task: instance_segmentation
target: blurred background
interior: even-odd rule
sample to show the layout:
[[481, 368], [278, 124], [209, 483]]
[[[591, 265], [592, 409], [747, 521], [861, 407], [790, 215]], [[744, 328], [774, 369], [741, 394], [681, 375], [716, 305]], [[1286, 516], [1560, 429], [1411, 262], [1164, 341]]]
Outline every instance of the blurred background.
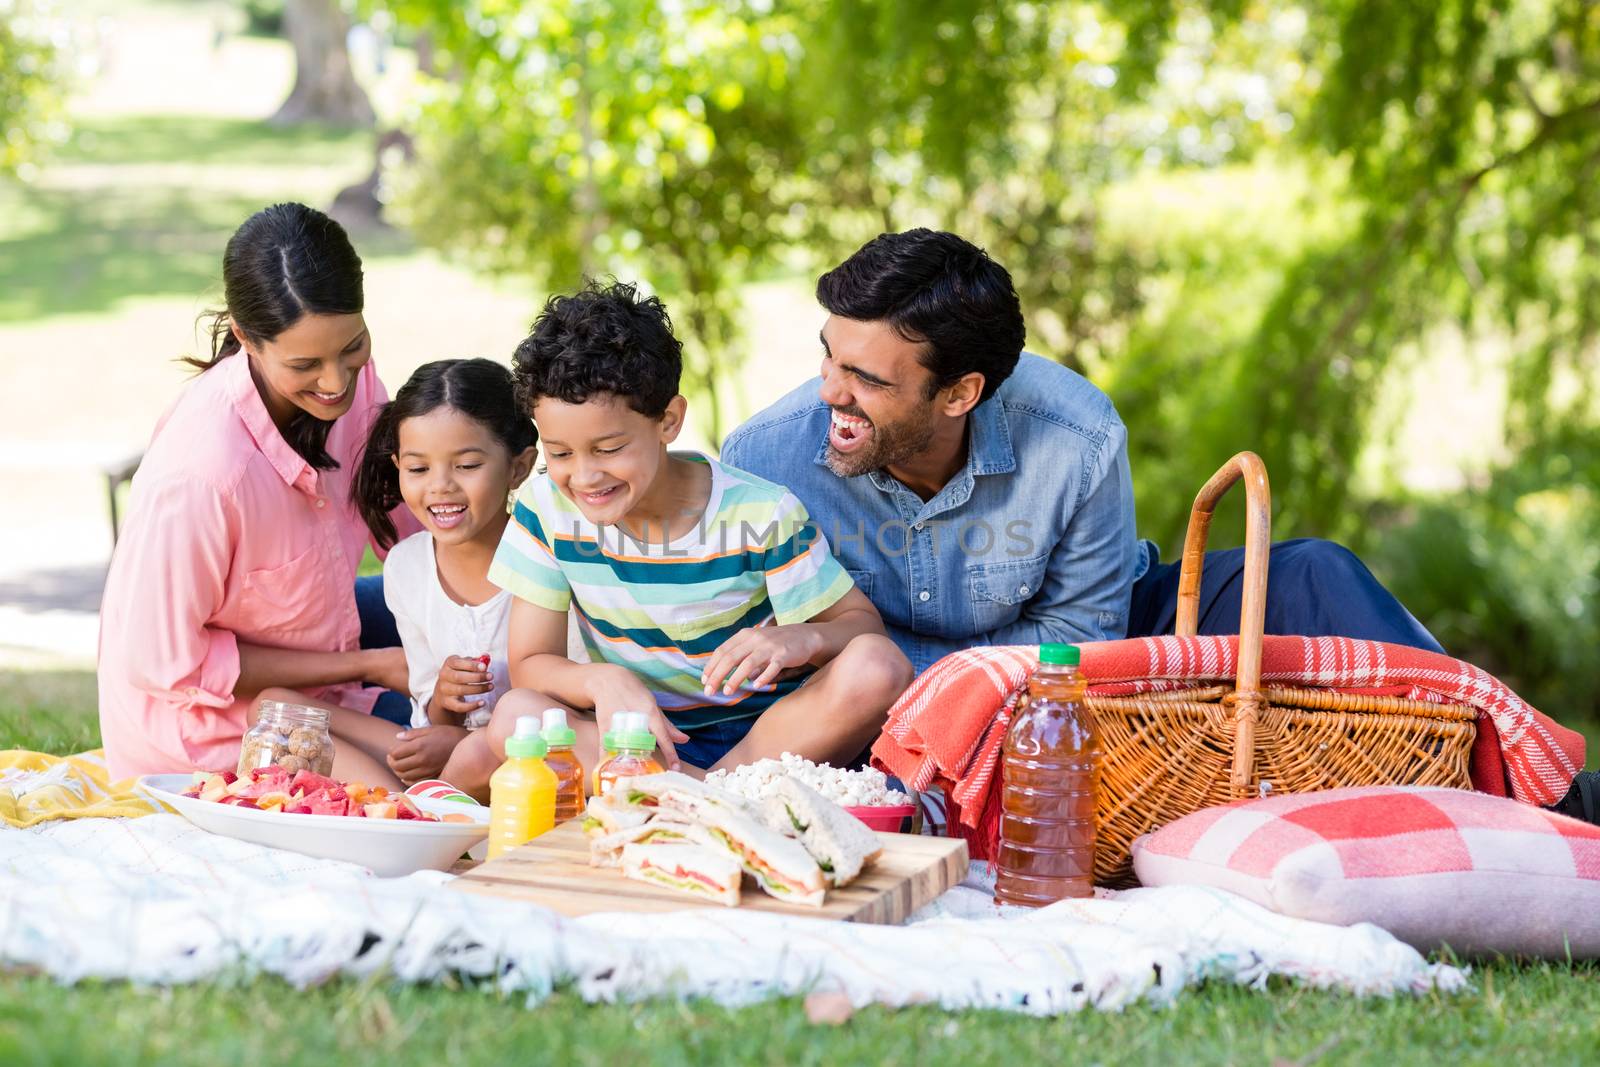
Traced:
[[[743, 418], [816, 371], [815, 275], [882, 230], [929, 224], [966, 234], [1013, 271], [1029, 318], [1029, 347], [1082, 371], [1114, 397], [1128, 426], [1141, 530], [1174, 559], [1193, 492], [1235, 450], [1260, 451], [1273, 475], [1275, 536], [1329, 536], [1351, 545], [1451, 651], [1500, 675], [1543, 710], [1592, 734], [1600, 714], [1600, 424], [1594, 371], [1600, 318], [1600, 9], [1585, 0], [1300, 3], [1164, 0], [992, 4], [949, 0], [0, 0], [0, 470], [13, 502], [0, 532], [0, 712], [64, 721], [92, 714], [95, 615], [124, 476], [186, 376], [174, 359], [199, 349], [195, 318], [218, 300], [221, 246], [246, 215], [272, 201], [297, 198], [339, 216], [363, 253], [376, 358], [391, 391], [422, 361], [475, 354], [505, 360], [546, 296], [592, 274], [637, 279], [665, 297], [687, 345], [692, 444], [710, 448]], [[1212, 544], [1238, 543], [1243, 501], [1229, 502]]]

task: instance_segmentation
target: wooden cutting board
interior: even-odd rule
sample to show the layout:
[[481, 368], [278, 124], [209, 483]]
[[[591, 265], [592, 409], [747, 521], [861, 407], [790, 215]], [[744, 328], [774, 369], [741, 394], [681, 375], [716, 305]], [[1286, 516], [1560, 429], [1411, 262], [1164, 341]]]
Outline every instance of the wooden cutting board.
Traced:
[[[486, 862], [454, 879], [451, 884], [462, 891], [529, 900], [571, 917], [601, 912], [664, 912], [720, 906], [654, 885], [624, 878], [619, 868], [600, 868], [589, 865], [589, 841], [581, 832], [579, 821], [575, 819], [494, 860]], [[848, 886], [829, 891], [821, 909], [780, 902], [746, 879], [740, 907], [749, 910], [858, 922], [896, 924], [964, 878], [968, 867], [968, 850], [963, 840], [878, 832], [884, 852]]]

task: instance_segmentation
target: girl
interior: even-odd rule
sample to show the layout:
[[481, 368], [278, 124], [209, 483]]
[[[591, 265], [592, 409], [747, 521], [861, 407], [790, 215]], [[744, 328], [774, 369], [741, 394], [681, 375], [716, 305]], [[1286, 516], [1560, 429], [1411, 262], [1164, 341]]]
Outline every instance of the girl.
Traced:
[[537, 436], [532, 420], [517, 408], [509, 370], [491, 360], [443, 360], [420, 367], [374, 422], [353, 488], [353, 499], [379, 544], [392, 544], [396, 535], [390, 512], [401, 502], [424, 529], [393, 546], [385, 567], [385, 596], [397, 622], [408, 665], [413, 728], [399, 734], [360, 716], [336, 716], [335, 734], [387, 763], [403, 783], [441, 776], [465, 791], [484, 796], [488, 776], [503, 758], [503, 749], [475, 730], [489, 723], [492, 706], [509, 687], [506, 637], [511, 596], [488, 581], [488, 569], [509, 519], [508, 500], [534, 467]]
[[[339, 224], [307, 206], [278, 203], [252, 216], [230, 237], [223, 256], [224, 307], [212, 317], [210, 360], [188, 360], [201, 371], [158, 423], [132, 487], [127, 520], [113, 556], [102, 603], [98, 671], [100, 725], [108, 763], [115, 778], [146, 773], [233, 769], [257, 694], [275, 687], [298, 688], [361, 717], [403, 698], [389, 690], [405, 688], [407, 667], [400, 647], [372, 647], [381, 623], [358, 603], [355, 572], [368, 540], [367, 528], [348, 500], [350, 472], [386, 394], [371, 361], [360, 259]], [[354, 751], [335, 765], [341, 776], [358, 776], [372, 768]], [[411, 531], [415, 520], [402, 511], [395, 520]]]

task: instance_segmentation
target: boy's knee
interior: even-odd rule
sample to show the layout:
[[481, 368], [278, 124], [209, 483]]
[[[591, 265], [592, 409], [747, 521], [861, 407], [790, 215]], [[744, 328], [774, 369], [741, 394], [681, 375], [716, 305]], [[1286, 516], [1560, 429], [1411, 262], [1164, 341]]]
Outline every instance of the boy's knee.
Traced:
[[839, 659], [844, 661], [840, 670], [841, 680], [847, 680], [852, 691], [879, 697], [885, 706], [897, 698], [911, 683], [914, 677], [914, 670], [908, 659], [888, 637], [878, 634], [862, 634], [852, 639], [841, 652]]

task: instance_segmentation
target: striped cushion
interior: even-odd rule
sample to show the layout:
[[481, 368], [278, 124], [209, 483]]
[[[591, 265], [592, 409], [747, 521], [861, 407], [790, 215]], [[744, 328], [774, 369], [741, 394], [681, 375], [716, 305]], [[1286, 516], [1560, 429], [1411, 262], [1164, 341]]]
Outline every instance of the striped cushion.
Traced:
[[1469, 955], [1496, 954], [1583, 958], [1600, 957], [1600, 827], [1504, 798], [1441, 788], [1376, 786], [1268, 798], [1198, 811], [1138, 840], [1133, 845], [1134, 869], [1144, 885], [1201, 884], [1227, 889], [1285, 915], [1341, 924], [1371, 921], [1424, 951], [1445, 946]]

